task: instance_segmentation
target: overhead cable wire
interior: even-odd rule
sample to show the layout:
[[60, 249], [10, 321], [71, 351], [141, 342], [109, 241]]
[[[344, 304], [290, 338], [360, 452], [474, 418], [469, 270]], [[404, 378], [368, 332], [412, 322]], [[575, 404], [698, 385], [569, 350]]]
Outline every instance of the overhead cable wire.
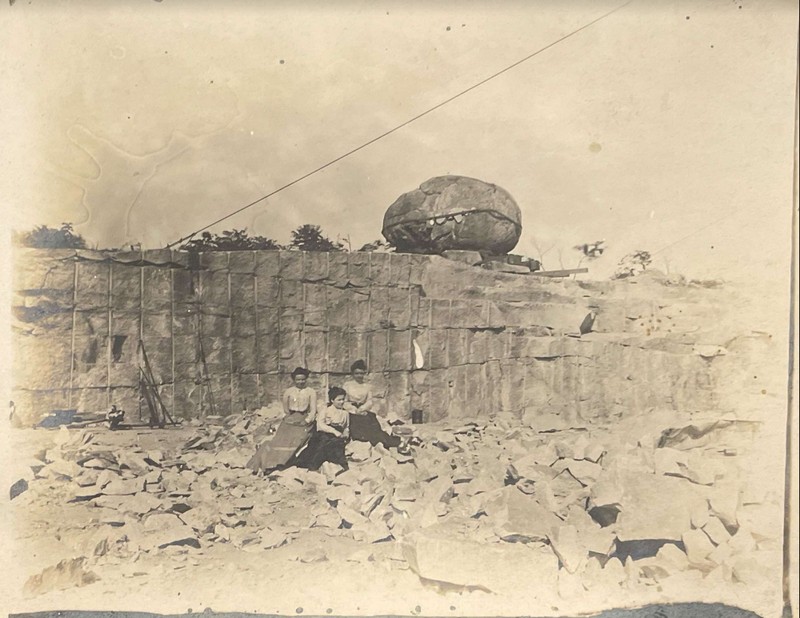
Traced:
[[528, 55], [431, 107], [415, 116], [369, 140], [307, 173], [300, 176], [267, 194], [247, 204], [179, 239], [167, 245], [167, 249], [183, 243], [200, 233], [248, 209], [348, 157], [420, 119], [520, 65], [569, 38], [605, 19], [635, 1], [629, 0], [622, 4]]

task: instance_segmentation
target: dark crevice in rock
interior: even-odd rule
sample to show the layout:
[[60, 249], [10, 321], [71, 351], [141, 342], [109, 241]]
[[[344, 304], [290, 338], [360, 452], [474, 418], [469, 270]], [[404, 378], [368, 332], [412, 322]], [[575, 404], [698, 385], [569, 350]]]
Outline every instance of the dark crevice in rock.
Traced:
[[672, 544], [682, 551], [686, 551], [684, 544], [680, 541], [673, 541], [662, 539], [640, 539], [628, 541], [621, 541], [617, 539], [615, 551], [611, 556], [612, 558], [617, 557], [623, 564], [629, 556], [633, 561], [656, 556], [659, 550], [664, 546], [668, 544]]
[[607, 527], [615, 523], [620, 512], [619, 508], [615, 506], [598, 506], [592, 508], [588, 511], [593, 520], [597, 522], [602, 527]]

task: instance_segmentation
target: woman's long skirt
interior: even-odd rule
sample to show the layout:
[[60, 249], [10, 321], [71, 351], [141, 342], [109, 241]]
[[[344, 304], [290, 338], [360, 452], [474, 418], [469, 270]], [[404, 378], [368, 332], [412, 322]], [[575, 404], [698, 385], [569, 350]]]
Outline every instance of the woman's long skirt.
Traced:
[[316, 431], [311, 437], [306, 448], [295, 457], [292, 462], [293, 465], [311, 470], [318, 470], [321, 465], [327, 461], [337, 464], [346, 469], [348, 468], [345, 452], [346, 439], [321, 431]]
[[398, 436], [394, 436], [383, 431], [379, 422], [374, 413], [369, 412], [365, 414], [350, 414], [349, 418], [350, 434], [351, 439], [355, 440], [368, 442], [374, 446], [379, 443], [388, 448], [400, 446], [401, 440]]
[[263, 471], [269, 471], [286, 466], [294, 456], [307, 442], [314, 426], [305, 424], [305, 413], [294, 413], [284, 417], [271, 440], [262, 443], [246, 466], [256, 472]]

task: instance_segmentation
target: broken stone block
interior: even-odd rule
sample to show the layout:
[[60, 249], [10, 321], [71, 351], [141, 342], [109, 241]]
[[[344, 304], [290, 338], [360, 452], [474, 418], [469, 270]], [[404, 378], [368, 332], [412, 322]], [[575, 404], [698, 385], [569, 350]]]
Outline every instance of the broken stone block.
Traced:
[[356, 524], [351, 527], [351, 532], [355, 540], [372, 544], [392, 538], [392, 533], [386, 525], [382, 522], [376, 522], [368, 521], [362, 524]]
[[447, 259], [467, 264], [473, 266], [481, 264], [483, 259], [480, 253], [481, 252], [468, 250], [458, 250], [453, 249], [444, 251], [440, 254]]
[[416, 500], [420, 493], [418, 488], [415, 484], [407, 483], [402, 483], [394, 489], [393, 503], [399, 501], [412, 501]]
[[707, 535], [700, 530], [693, 529], [685, 532], [682, 536], [682, 540], [686, 549], [686, 553], [690, 565], [695, 567], [702, 568], [708, 567], [708, 555], [714, 550], [714, 546], [710, 541]]
[[738, 525], [737, 512], [740, 503], [738, 486], [735, 484], [719, 484], [710, 494], [708, 502], [710, 511], [731, 531], [735, 530]]
[[254, 530], [241, 529], [231, 531], [230, 542], [236, 547], [240, 549], [245, 549], [261, 543], [261, 537]]
[[559, 471], [568, 470], [572, 476], [585, 486], [597, 482], [603, 472], [602, 466], [586, 460], [565, 459], [558, 462], [551, 468]]
[[661, 563], [655, 558], [647, 558], [635, 562], [638, 567], [640, 578], [658, 583], [666, 579], [672, 575], [671, 571], [665, 564]]
[[393, 456], [398, 463], [409, 463], [414, 461], [414, 457], [412, 454], [408, 454], [397, 452]]
[[684, 476], [693, 482], [702, 485], [712, 485], [721, 474], [720, 466], [716, 460], [696, 451], [691, 451], [686, 466], [681, 466], [682, 470], [682, 476]]
[[728, 542], [728, 543], [735, 554], [745, 554], [754, 551], [757, 545], [756, 541], [748, 528], [743, 526], [734, 534]]
[[101, 488], [107, 486], [110, 482], [121, 479], [118, 473], [112, 470], [103, 470], [98, 473], [96, 485]]
[[605, 447], [599, 444], [595, 443], [591, 443], [585, 448], [584, 455], [584, 459], [590, 461], [594, 463], [599, 463], [600, 459], [603, 457], [606, 452]]
[[245, 521], [239, 517], [234, 513], [227, 513], [220, 517], [220, 520], [222, 524], [228, 527], [233, 528], [240, 526], [245, 525]]
[[121, 529], [123, 533], [121, 540], [127, 542], [127, 549], [131, 551], [137, 551], [142, 548], [142, 540], [146, 532], [142, 523], [136, 519], [129, 516], [122, 517], [122, 525]]
[[343, 472], [343, 468], [337, 464], [330, 462], [325, 462], [320, 466], [319, 472], [323, 474], [326, 478], [329, 483], [333, 481], [342, 470]]
[[90, 555], [96, 557], [104, 556], [119, 543], [124, 542], [126, 536], [123, 527], [115, 527], [104, 525], [103, 527], [88, 531], [87, 535], [80, 539], [75, 544], [75, 549], [85, 555]]
[[145, 475], [150, 469], [150, 465], [146, 460], [145, 456], [128, 451], [122, 451], [116, 456], [120, 467], [129, 469], [139, 475]]
[[559, 597], [565, 600], [576, 598], [586, 594], [586, 589], [583, 584], [580, 577], [575, 577], [564, 568], [558, 570], [557, 583], [556, 589]]
[[280, 531], [266, 528], [258, 533], [261, 540], [261, 545], [266, 549], [278, 548], [288, 542], [288, 536], [284, 533]]
[[711, 587], [715, 587], [722, 586], [733, 581], [733, 570], [731, 566], [727, 564], [720, 564], [704, 577], [703, 583]]
[[708, 521], [702, 528], [714, 545], [720, 545], [727, 542], [731, 537], [731, 535], [720, 520], [715, 517], [711, 517]]
[[[618, 595], [620, 581], [614, 577], [614, 572], [610, 569], [604, 570], [600, 562], [594, 558], [590, 558], [583, 572], [579, 577], [583, 586], [590, 595], [599, 602], [610, 605], [611, 601], [614, 597], [616, 591]], [[559, 576], [567, 572], [565, 571], [560, 571]], [[624, 569], [622, 569], [622, 576], [624, 579]]]
[[324, 474], [316, 471], [308, 471], [304, 479], [304, 483], [308, 485], [312, 485], [320, 488], [327, 487], [328, 481]]
[[510, 475], [519, 478], [529, 479], [534, 481], [541, 480], [553, 480], [560, 470], [555, 470], [546, 463], [544, 463], [541, 456], [537, 454], [531, 454], [524, 457], [514, 460], [509, 469]]
[[683, 475], [683, 471], [688, 466], [689, 456], [689, 452], [667, 447], [655, 449], [653, 454], [656, 474], [662, 474]]
[[511, 536], [519, 538], [524, 538], [530, 541], [545, 541], [552, 530], [558, 526], [561, 522], [558, 518], [540, 504], [533, 498], [525, 495], [511, 485], [501, 490], [499, 497], [486, 504], [485, 508], [490, 520], [494, 525], [496, 533], [502, 538]]
[[615, 583], [618, 585], [625, 581], [627, 575], [623, 563], [617, 558], [610, 558], [603, 566], [603, 572], [607, 581]]
[[498, 488], [498, 484], [491, 479], [485, 476], [479, 476], [464, 484], [463, 485], [464, 489], [459, 488], [459, 494], [463, 494], [469, 496], [473, 496], [482, 493], [488, 492]]
[[62, 560], [54, 566], [48, 567], [38, 574], [30, 577], [26, 582], [23, 588], [23, 593], [27, 596], [37, 596], [51, 591], [77, 587], [82, 587], [98, 581], [99, 577], [95, 573], [86, 570], [86, 557], [75, 558]]
[[120, 510], [141, 515], [145, 514], [163, 507], [163, 501], [148, 493], [144, 492], [124, 498], [120, 505]]
[[609, 529], [603, 528], [596, 522], [591, 517], [581, 506], [571, 506], [568, 511], [567, 523], [576, 527], [581, 543], [586, 547], [587, 551], [604, 556], [612, 555], [615, 545], [615, 534]]
[[561, 564], [570, 574], [574, 574], [580, 571], [585, 565], [588, 555], [587, 549], [579, 538], [577, 527], [570, 525], [561, 525], [554, 527], [548, 536], [551, 546]]
[[370, 460], [372, 457], [372, 448], [369, 442], [353, 440], [347, 443], [346, 454], [349, 459], [354, 462], [362, 462]]
[[276, 482], [282, 487], [291, 491], [295, 491], [301, 489], [303, 485], [301, 480], [292, 476], [281, 475], [275, 477]]
[[196, 481], [198, 477], [197, 473], [194, 470], [184, 469], [179, 472], [180, 477], [186, 485], [190, 485]]
[[219, 539], [225, 541], [230, 541], [232, 532], [231, 528], [223, 523], [219, 523], [214, 526], [213, 531], [214, 535]]
[[164, 529], [172, 527], [182, 528], [185, 524], [175, 513], [155, 513], [148, 516], [144, 521], [144, 529], [147, 531]]
[[432, 505], [427, 505], [422, 507], [422, 509], [414, 509], [412, 517], [414, 523], [421, 529], [429, 528], [432, 526], [436, 526], [439, 522], [437, 513]]
[[602, 507], [620, 507], [624, 499], [624, 493], [620, 480], [611, 475], [605, 475], [591, 486], [589, 508]]
[[140, 479], [120, 480], [113, 480], [103, 487], [102, 492], [105, 495], [119, 496], [132, 495], [144, 490], [145, 488], [145, 484], [143, 479], [139, 478]]
[[340, 502], [337, 504], [336, 509], [342, 520], [351, 526], [359, 524], [363, 524], [369, 520], [360, 513]]
[[629, 556], [625, 561], [624, 565], [624, 569], [626, 576], [624, 584], [629, 589], [635, 588], [639, 584], [640, 576], [639, 569], [634, 560]]
[[562, 511], [570, 505], [581, 501], [590, 496], [590, 489], [586, 487], [577, 479], [572, 475], [568, 468], [566, 468], [551, 480], [546, 482], [546, 486], [550, 489], [557, 505], [557, 511]]
[[375, 562], [375, 555], [371, 550], [367, 549], [359, 549], [348, 556], [347, 561], [352, 562], [363, 564], [369, 562]]
[[693, 528], [700, 529], [704, 527], [708, 522], [710, 518], [710, 514], [707, 505], [702, 505], [698, 504], [697, 508], [692, 512], [691, 517], [691, 523]]
[[341, 485], [333, 485], [335, 486], [328, 487], [324, 490], [323, 494], [328, 501], [332, 503], [338, 503], [351, 504], [356, 501], [356, 494], [354, 489], [349, 486]]
[[28, 490], [29, 486], [28, 481], [24, 479], [19, 479], [11, 485], [9, 490], [10, 500], [13, 500], [23, 493]]
[[97, 457], [93, 457], [77, 463], [85, 468], [101, 470], [110, 469], [115, 469], [118, 467], [116, 462], [110, 461], [106, 459]]
[[246, 498], [238, 498], [233, 501], [233, 507], [238, 510], [249, 510], [253, 509], [254, 505], [253, 500]]
[[439, 502], [448, 502], [454, 495], [454, 490], [452, 481], [449, 476], [438, 477], [426, 485], [423, 489], [423, 493], [422, 500], [428, 503]]
[[782, 521], [783, 515], [780, 508], [776, 505], [766, 504], [753, 504], [740, 507], [737, 512], [737, 520], [739, 524], [749, 530], [755, 540], [759, 542], [773, 540], [779, 538], [782, 533]]
[[337, 529], [342, 525], [342, 517], [334, 510], [328, 510], [316, 516], [313, 526], [322, 528]]
[[535, 580], [539, 585], [554, 587], [556, 583], [558, 558], [547, 548], [540, 549], [527, 545], [490, 545], [473, 541], [459, 540], [439, 536], [435, 531], [416, 534], [403, 544], [403, 554], [411, 569], [422, 579], [473, 589], [487, 590], [501, 594], [522, 590]]
[[315, 549], [308, 550], [304, 552], [299, 556], [298, 556], [297, 560], [303, 563], [311, 563], [324, 562], [328, 560], [328, 557], [325, 551], [321, 548], [313, 548]]
[[673, 543], [665, 543], [658, 551], [656, 558], [671, 565], [675, 570], [682, 571], [689, 568], [689, 560], [685, 552], [681, 550], [678, 546]]
[[81, 487], [87, 487], [92, 486], [97, 484], [98, 479], [99, 475], [96, 471], [84, 470], [75, 480], [76, 484]]
[[102, 495], [102, 490], [95, 486], [88, 487], [79, 488], [73, 492], [70, 502], [79, 502], [92, 500]]
[[720, 544], [708, 555], [707, 559], [715, 565], [722, 565], [728, 563], [734, 552], [729, 542]]
[[[524, 493], [532, 496], [547, 510], [553, 513], [558, 513], [562, 508], [562, 501], [556, 499], [553, 489], [548, 481], [539, 481], [533, 482], [524, 480], [517, 484], [518, 489]], [[570, 501], [564, 501], [563, 504], [569, 505]]]
[[149, 450], [146, 454], [146, 460], [149, 460], [149, 464], [159, 465], [163, 461], [165, 457], [163, 452], [159, 450]]
[[95, 506], [108, 509], [115, 510], [119, 510], [124, 500], [124, 496], [111, 496], [101, 495], [94, 500]]
[[781, 574], [782, 554], [780, 550], [758, 550], [745, 555], [738, 556], [732, 562], [732, 576], [734, 581], [752, 586], [763, 584], [763, 582], [779, 580]]
[[53, 462], [46, 467], [54, 478], [63, 477], [69, 479], [73, 479], [80, 475], [82, 471], [82, 468], [74, 462], [61, 459]]
[[491, 260], [482, 264], [482, 267], [491, 271], [507, 273], [522, 274], [530, 274], [530, 268], [526, 265], [510, 264], [503, 262]]
[[[657, 539], [680, 541], [685, 531], [691, 528], [691, 513], [706, 504], [707, 489], [679, 478], [627, 471], [620, 472], [619, 486], [624, 487], [624, 494], [619, 515], [615, 524], [616, 533], [620, 541], [648, 539]], [[592, 489], [593, 495], [597, 488], [596, 484]], [[707, 537], [701, 532], [707, 542]]]
[[163, 548], [174, 545], [187, 546], [200, 549], [200, 541], [195, 537], [194, 532], [190, 527], [182, 525], [171, 527], [164, 529], [153, 530], [146, 532], [141, 541], [142, 547], [146, 549]]
[[371, 494], [362, 499], [359, 510], [363, 516], [369, 518], [376, 507], [380, 504], [384, 497], [382, 494]]
[[459, 484], [468, 483], [476, 477], [474, 475], [466, 472], [455, 470], [453, 474], [453, 484]]

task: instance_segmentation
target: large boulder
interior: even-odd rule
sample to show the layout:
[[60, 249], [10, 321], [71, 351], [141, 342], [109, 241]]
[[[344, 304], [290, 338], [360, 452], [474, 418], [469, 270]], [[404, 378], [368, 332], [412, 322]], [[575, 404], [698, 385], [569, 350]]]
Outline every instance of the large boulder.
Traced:
[[417, 189], [401, 195], [385, 212], [382, 232], [387, 241], [400, 252], [438, 254], [446, 250], [473, 250], [498, 255], [506, 254], [516, 246], [521, 234], [521, 211], [509, 193], [498, 186], [474, 179], [461, 176], [442, 176], [429, 179]]

